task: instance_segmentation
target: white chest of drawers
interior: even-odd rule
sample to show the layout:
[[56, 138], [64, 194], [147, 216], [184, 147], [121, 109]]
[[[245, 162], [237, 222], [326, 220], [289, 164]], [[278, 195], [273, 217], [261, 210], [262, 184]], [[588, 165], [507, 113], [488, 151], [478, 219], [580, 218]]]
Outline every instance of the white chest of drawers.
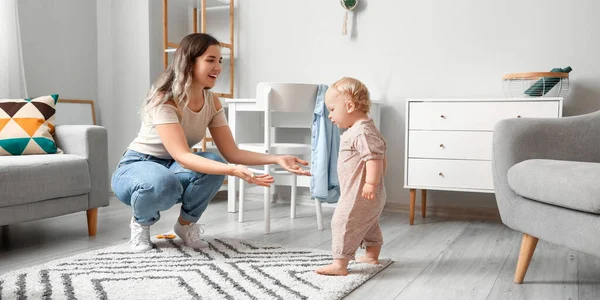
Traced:
[[408, 99], [406, 103], [404, 188], [410, 189], [410, 225], [414, 223], [414, 213], [416, 190], [421, 188], [422, 208], [422, 216], [425, 217], [426, 207], [426, 190], [460, 191], [494, 193], [492, 175], [492, 140], [493, 128], [498, 121], [510, 118], [554, 118], [562, 116], [563, 98], [498, 98], [496, 99]]

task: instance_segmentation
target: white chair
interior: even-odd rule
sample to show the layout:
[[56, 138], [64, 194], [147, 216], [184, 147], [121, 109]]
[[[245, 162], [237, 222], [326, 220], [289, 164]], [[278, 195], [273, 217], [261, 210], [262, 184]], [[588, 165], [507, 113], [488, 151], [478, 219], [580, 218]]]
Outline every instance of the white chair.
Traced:
[[[312, 121], [318, 85], [314, 84], [280, 83], [274, 83], [264, 82], [257, 85], [256, 99], [258, 107], [264, 111], [264, 141], [260, 143], [240, 143], [238, 147], [245, 150], [275, 154], [286, 154], [298, 156], [311, 156], [311, 145], [303, 143], [276, 143], [275, 138], [275, 128], [311, 128]], [[310, 178], [306, 176], [298, 176], [281, 169], [277, 169], [272, 166], [264, 166], [264, 170], [251, 169], [253, 172], [272, 175], [278, 185], [291, 185], [291, 199], [290, 218], [295, 218], [295, 211], [297, 191], [297, 186], [310, 186]], [[273, 184], [271, 188], [264, 187], [264, 211], [265, 233], [270, 233], [270, 200]], [[240, 180], [239, 191], [239, 222], [243, 222], [244, 216], [244, 195], [245, 181]], [[321, 202], [315, 198], [318, 228], [323, 231]]]

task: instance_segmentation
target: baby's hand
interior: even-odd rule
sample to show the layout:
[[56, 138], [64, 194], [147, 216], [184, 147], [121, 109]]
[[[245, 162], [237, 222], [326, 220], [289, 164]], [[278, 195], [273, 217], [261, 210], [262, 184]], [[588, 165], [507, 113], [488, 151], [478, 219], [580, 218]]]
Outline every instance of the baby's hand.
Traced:
[[365, 183], [363, 187], [362, 194], [363, 197], [369, 200], [374, 200], [376, 195], [376, 188], [374, 185], [367, 183]]

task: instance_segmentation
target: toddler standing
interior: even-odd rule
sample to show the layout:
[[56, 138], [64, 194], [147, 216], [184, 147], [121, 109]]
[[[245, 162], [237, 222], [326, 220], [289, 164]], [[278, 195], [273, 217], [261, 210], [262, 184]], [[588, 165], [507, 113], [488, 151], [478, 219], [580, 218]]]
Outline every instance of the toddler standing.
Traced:
[[331, 121], [340, 128], [347, 129], [341, 136], [339, 157], [337, 166], [340, 185], [340, 198], [334, 213], [331, 224], [332, 230], [332, 249], [334, 262], [315, 271], [324, 275], [348, 275], [348, 261], [355, 259], [355, 253], [359, 246], [363, 246], [366, 250], [365, 255], [356, 259], [357, 262], [377, 264], [380, 251], [383, 244], [383, 239], [379, 223], [379, 218], [386, 201], [386, 192], [383, 179], [386, 166], [386, 142], [372, 120], [368, 116], [370, 105], [369, 92], [365, 85], [357, 79], [345, 77], [334, 83], [326, 92], [325, 101]]

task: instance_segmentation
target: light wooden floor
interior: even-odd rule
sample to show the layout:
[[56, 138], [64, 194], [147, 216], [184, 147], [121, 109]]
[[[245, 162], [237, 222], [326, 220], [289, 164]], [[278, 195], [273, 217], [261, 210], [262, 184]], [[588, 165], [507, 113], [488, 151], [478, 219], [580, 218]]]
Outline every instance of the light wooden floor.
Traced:
[[[422, 220], [417, 216], [414, 226], [408, 226], [408, 214], [387, 211], [382, 215], [381, 223], [386, 243], [382, 251], [382, 256], [392, 258], [396, 262], [349, 295], [346, 299], [547, 299], [600, 299], [600, 259], [540, 241], [523, 284], [518, 286], [512, 283], [521, 238], [521, 234], [495, 222], [461, 221], [432, 217]], [[113, 199], [110, 206], [99, 210], [98, 236], [90, 239], [87, 235], [85, 212], [50, 219], [3, 227], [0, 231], [0, 274], [17, 268], [35, 265], [52, 260], [128, 241], [129, 233], [130, 208]], [[275, 203], [272, 212], [272, 234], [263, 236], [262, 203], [246, 201], [246, 223], [237, 223], [237, 214], [226, 213], [227, 202], [223, 200], [213, 200], [200, 223], [206, 224], [205, 232], [212, 236], [261, 240], [283, 244], [291, 247], [298, 246], [330, 250], [330, 236], [329, 224], [333, 209], [324, 207], [325, 232], [317, 230], [314, 206], [297, 206], [297, 219], [289, 219], [289, 205]], [[152, 227], [152, 235], [170, 231], [179, 210], [178, 206], [162, 214], [162, 219]]]

